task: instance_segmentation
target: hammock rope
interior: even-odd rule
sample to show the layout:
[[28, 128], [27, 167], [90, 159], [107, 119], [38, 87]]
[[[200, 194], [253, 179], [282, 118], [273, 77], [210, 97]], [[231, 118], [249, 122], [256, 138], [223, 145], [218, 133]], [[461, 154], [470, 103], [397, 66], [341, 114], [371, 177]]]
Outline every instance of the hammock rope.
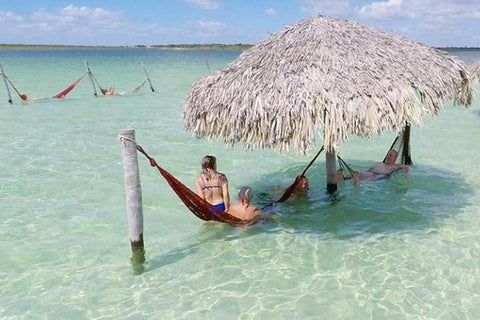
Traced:
[[[337, 157], [339, 161], [340, 170], [341, 170], [344, 180], [351, 179], [353, 176], [354, 171], [338, 154]], [[345, 169], [347, 170], [349, 174], [347, 175], [344, 174]]]
[[152, 92], [155, 92], [153, 85], [150, 78], [149, 74], [144, 65], [141, 61], [140, 63], [142, 68], [145, 74], [146, 74], [146, 78], [149, 83], [150, 88]]
[[102, 86], [101, 86], [96, 78], [93, 74], [94, 73], [90, 73], [91, 77], [94, 81], [95, 83], [98, 87], [101, 93], [104, 95], [106, 94], [106, 92]]
[[144, 86], [147, 80], [144, 80], [141, 84], [129, 91], [132, 93], [138, 93], [140, 89]]
[[3, 80], [7, 91], [8, 97], [8, 101], [11, 105], [13, 102], [9, 86], [7, 81], [7, 77], [5, 73], [4, 72], [3, 67], [0, 63], [0, 71], [2, 75]]
[[[400, 159], [400, 163], [408, 165], [412, 165], [412, 162], [410, 150], [410, 124], [406, 124], [403, 131], [395, 138], [393, 142], [388, 151], [392, 150], [396, 151]], [[384, 164], [386, 160], [386, 155], [383, 160]]]
[[148, 155], [148, 153], [139, 145], [134, 141], [128, 137], [120, 136], [120, 140], [127, 140], [135, 144], [137, 150], [147, 158], [152, 167], [156, 167], [160, 173], [183, 203], [194, 215], [203, 220], [208, 221], [216, 221], [230, 224], [235, 226], [246, 225], [250, 225], [256, 222], [258, 219], [256, 218], [248, 220], [243, 220], [233, 216], [215, 207], [198, 195], [166, 170], [159, 166], [154, 158]]
[[85, 65], [87, 69], [87, 73], [89, 76], [94, 93], [94, 96], [97, 96], [96, 85], [95, 87], [94, 77], [89, 65], [87, 61], [85, 61]]
[[26, 100], [21, 96], [23, 96], [21, 92], [17, 89], [10, 79], [5, 75], [5, 79], [7, 80], [10, 85], [21, 99], [24, 100]]

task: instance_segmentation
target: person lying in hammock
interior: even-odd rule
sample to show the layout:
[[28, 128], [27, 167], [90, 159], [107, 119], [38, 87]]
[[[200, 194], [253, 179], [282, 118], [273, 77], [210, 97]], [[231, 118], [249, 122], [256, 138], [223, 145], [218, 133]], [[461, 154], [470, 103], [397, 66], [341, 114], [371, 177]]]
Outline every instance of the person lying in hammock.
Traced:
[[102, 93], [105, 95], [110, 95], [112, 96], [117, 94], [116, 92], [116, 88], [113, 86], [109, 88], [101, 88]]
[[233, 216], [242, 220], [250, 220], [255, 218], [261, 214], [261, 210], [250, 204], [251, 200], [253, 197], [253, 190], [249, 187], [245, 186], [240, 189], [238, 196], [238, 202], [231, 204], [227, 212], [229, 214]]
[[297, 183], [293, 190], [292, 195], [306, 195], [309, 189], [309, 179], [304, 175], [298, 175], [295, 179], [296, 183]]
[[270, 200], [271, 198], [276, 200], [263, 207], [264, 208], [269, 207], [275, 203], [279, 202], [290, 201], [295, 201], [297, 196], [304, 197], [307, 195], [310, 185], [309, 180], [306, 175], [302, 174], [296, 176], [294, 181], [291, 185], [286, 188], [276, 186], [275, 188], [269, 191], [260, 193], [259, 196], [262, 199]]
[[206, 155], [201, 160], [202, 173], [195, 179], [196, 193], [205, 200], [217, 208], [223, 211], [227, 211], [230, 204], [230, 198], [228, 188], [228, 178], [222, 173], [217, 172], [216, 156]]
[[20, 93], [18, 94], [22, 101], [27, 102], [32, 102], [45, 100], [50, 99], [46, 97], [42, 98], [35, 98], [31, 97], [24, 93]]
[[23, 101], [30, 102], [28, 101], [33, 101], [33, 99], [28, 96], [24, 93], [20, 93], [19, 96]]
[[[366, 171], [363, 172], [355, 171], [352, 172], [352, 178], [354, 185], [358, 186], [360, 183], [360, 181], [372, 181], [389, 178], [391, 174], [399, 170], [403, 170], [407, 176], [410, 172], [410, 168], [406, 165], [401, 163], [395, 163], [398, 156], [398, 152], [392, 149], [388, 151], [388, 152], [385, 158], [385, 161], [376, 163]], [[340, 168], [337, 172], [337, 180], [340, 181], [345, 179]]]

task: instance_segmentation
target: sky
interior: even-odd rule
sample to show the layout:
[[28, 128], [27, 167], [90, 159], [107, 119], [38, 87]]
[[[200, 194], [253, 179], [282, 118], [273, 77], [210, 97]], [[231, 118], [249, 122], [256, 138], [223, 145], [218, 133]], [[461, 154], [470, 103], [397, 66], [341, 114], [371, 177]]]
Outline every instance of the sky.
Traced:
[[321, 15], [351, 20], [368, 26], [386, 31], [437, 47], [480, 47], [480, 0], [283, 0], [105, 0], [101, 1], [85, 0], [0, 0], [0, 44], [40, 44], [121, 46], [144, 45], [191, 44], [253, 44], [280, 30], [305, 18], [320, 14]]

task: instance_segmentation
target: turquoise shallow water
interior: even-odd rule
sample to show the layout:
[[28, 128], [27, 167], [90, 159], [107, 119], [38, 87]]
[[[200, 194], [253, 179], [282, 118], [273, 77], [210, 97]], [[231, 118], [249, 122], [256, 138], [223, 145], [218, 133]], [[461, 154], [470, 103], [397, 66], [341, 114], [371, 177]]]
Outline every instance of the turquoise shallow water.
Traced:
[[[139, 95], [95, 98], [87, 78], [65, 100], [30, 103], [9, 105], [4, 87], [0, 88], [0, 252], [0, 319], [476, 319], [480, 318], [480, 234], [480, 172], [479, 167], [480, 99], [469, 109], [448, 104], [438, 117], [427, 119], [425, 125], [412, 131], [412, 155], [415, 164], [409, 177], [398, 175], [389, 180], [354, 188], [350, 183], [343, 183], [334, 201], [325, 195], [324, 159], [320, 159], [309, 171], [312, 188], [308, 197], [276, 207], [277, 218], [246, 229], [198, 220], [185, 208], [158, 173], [140, 156], [139, 161], [142, 186], [146, 259], [143, 273], [137, 275], [131, 266], [120, 145], [116, 137], [122, 129], [135, 129], [138, 142], [165, 168], [190, 186], [199, 170], [199, 160], [205, 154], [217, 154], [220, 170], [229, 176], [232, 198], [242, 185], [250, 185], [257, 191], [256, 204], [263, 205], [271, 200], [270, 190], [288, 185], [314, 155], [279, 154], [269, 150], [245, 151], [240, 146], [228, 150], [219, 142], [193, 139], [184, 131], [181, 116], [183, 99], [195, 79], [234, 60], [240, 52], [119, 50], [111, 51], [0, 51], [0, 60], [10, 78], [19, 89], [35, 97], [52, 96], [84, 72], [84, 60], [88, 60], [97, 79], [104, 86], [116, 86], [120, 92], [134, 87], [145, 79], [138, 62], [142, 61], [148, 69], [157, 92], [152, 94], [145, 86]], [[382, 158], [394, 137], [392, 132], [368, 139], [353, 138], [342, 145], [341, 154], [352, 166], [361, 169]], [[480, 59], [480, 51], [452, 51], [467, 63]]]

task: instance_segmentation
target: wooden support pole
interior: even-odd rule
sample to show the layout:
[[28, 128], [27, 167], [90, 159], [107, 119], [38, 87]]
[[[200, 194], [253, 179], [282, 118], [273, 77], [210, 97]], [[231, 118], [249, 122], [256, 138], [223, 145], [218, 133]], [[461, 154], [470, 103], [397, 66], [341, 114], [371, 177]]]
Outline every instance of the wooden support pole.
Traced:
[[337, 181], [336, 170], [337, 172], [336, 165], [336, 153], [334, 152], [328, 152], [327, 150], [326, 155], [326, 172], [327, 188], [327, 192], [331, 194], [335, 192], [337, 189]]
[[123, 146], [122, 155], [122, 160], [124, 172], [124, 180], [126, 196], [126, 209], [128, 221], [129, 235], [132, 253], [132, 262], [137, 263], [143, 263], [145, 260], [145, 255], [143, 235], [143, 221], [142, 198], [137, 155], [134, 130], [123, 130], [120, 134]]
[[401, 163], [408, 165], [412, 165], [412, 161], [410, 151], [410, 124], [406, 124], [406, 125], [402, 133], [403, 137], [403, 142], [401, 159]]
[[141, 65], [146, 75], [146, 77], [150, 86], [151, 91], [154, 92], [155, 92], [154, 88], [152, 83], [148, 72], [144, 66], [142, 62], [141, 61]]
[[6, 88], [8, 96], [8, 102], [11, 104], [13, 104], [13, 100], [12, 99], [10, 90], [8, 85], [6, 76], [3, 69], [3, 67], [0, 63], [0, 71]]
[[97, 96], [96, 86], [95, 85], [92, 72], [91, 71], [91, 70], [87, 61], [85, 61], [85, 65], [87, 70], [88, 75], [90, 79], [94, 93], [94, 96]]

